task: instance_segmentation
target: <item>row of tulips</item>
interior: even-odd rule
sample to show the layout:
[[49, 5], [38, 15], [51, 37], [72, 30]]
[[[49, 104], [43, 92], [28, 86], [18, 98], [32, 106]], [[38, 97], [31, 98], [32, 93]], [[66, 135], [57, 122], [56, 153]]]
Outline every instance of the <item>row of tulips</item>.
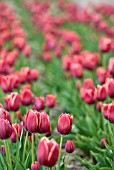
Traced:
[[[95, 127], [95, 133], [90, 130], [91, 134], [87, 133], [84, 137], [79, 135], [76, 140], [79, 140], [81, 148], [86, 150], [84, 143], [89, 148], [88, 144], [90, 141], [90, 148], [92, 151], [88, 150], [99, 164], [94, 167], [94, 169], [98, 169], [101, 167], [113, 169], [113, 142], [114, 138], [113, 133], [113, 128], [112, 124], [114, 123], [113, 119], [114, 115], [113, 106], [114, 91], [113, 93], [114, 83], [114, 72], [113, 45], [114, 39], [113, 41], [114, 32], [113, 25], [114, 7], [109, 5], [100, 5], [96, 6], [92, 4], [92, 11], [89, 11], [88, 8], [81, 9], [79, 10], [77, 6], [72, 3], [68, 3], [64, 1], [59, 0], [56, 4], [59, 12], [64, 12], [58, 17], [51, 14], [47, 11], [51, 11], [51, 3], [46, 1], [42, 2], [38, 2], [34, 1], [30, 3], [25, 2], [27, 1], [22, 2], [24, 6], [27, 10], [31, 12], [32, 21], [37, 32], [41, 32], [44, 38], [44, 42], [42, 46], [42, 53], [38, 55], [40, 59], [44, 59], [46, 62], [53, 61], [52, 56], [54, 56], [61, 59], [61, 66], [64, 72], [66, 77], [71, 78], [76, 80], [76, 88], [81, 93], [77, 95], [80, 96], [79, 103], [86, 102], [82, 105], [82, 110], [90, 113], [92, 110], [91, 117], [84, 115], [76, 115], [81, 118], [85, 120], [85, 126], [89, 127], [88, 122], [90, 123], [90, 128], [94, 127], [93, 123], [100, 128]], [[83, 51], [83, 44], [80, 39], [81, 35], [77, 34], [77, 33], [70, 30], [69, 31], [64, 29], [64, 25], [69, 21], [70, 24], [83, 24], [83, 27], [87, 26], [93, 29], [97, 32], [97, 36], [98, 42], [95, 52], [87, 51]], [[78, 157], [77, 157], [81, 162], [84, 165], [89, 169], [93, 168], [93, 166], [88, 163], [84, 160]], [[89, 75], [93, 73], [96, 80], [89, 79], [85, 79], [88, 70]], [[83, 128], [82, 135], [85, 129], [78, 125], [80, 129]], [[93, 105], [93, 107], [88, 106], [85, 104]], [[109, 26], [109, 22], [111, 22], [111, 27]], [[100, 116], [97, 112], [101, 112]], [[105, 22], [106, 16], [108, 18]], [[99, 118], [95, 118], [96, 115]], [[73, 92], [75, 93], [75, 89]], [[85, 119], [88, 118], [88, 120]], [[92, 139], [89, 138], [92, 137]], [[98, 138], [98, 140], [95, 139]]]
[[[23, 67], [23, 63], [21, 63], [20, 71], [16, 71], [16, 62], [19, 62], [20, 58], [19, 58], [22, 54], [26, 57], [30, 57], [31, 52], [31, 48], [27, 44], [27, 40], [24, 32], [21, 28], [21, 24], [17, 20], [14, 9], [2, 1], [0, 4], [0, 16], [1, 20], [0, 33], [1, 37], [0, 42], [1, 71], [0, 82], [1, 88], [4, 93], [10, 93], [6, 96], [4, 96], [4, 108], [1, 103], [0, 105], [0, 148], [1, 152], [0, 157], [0, 169], [6, 169], [10, 170], [18, 168], [22, 170], [29, 168], [32, 170], [38, 170], [44, 167], [53, 167], [61, 170], [61, 156], [62, 142], [64, 135], [67, 135], [72, 131], [73, 117], [68, 114], [63, 113], [59, 116], [57, 126], [58, 133], [61, 135], [60, 146], [58, 144], [54, 139], [49, 140], [47, 137], [50, 137], [52, 133], [51, 122], [51, 113], [49, 116], [44, 109], [48, 108], [51, 109], [56, 105], [56, 96], [47, 93], [46, 97], [42, 96], [34, 96], [32, 89], [32, 85], [33, 81], [37, 81], [39, 77], [39, 73], [36, 69], [32, 69], [28, 67]], [[75, 149], [73, 141], [68, 140], [65, 145], [65, 149], [66, 153], [72, 153]], [[30, 106], [31, 109], [26, 108], [27, 112], [20, 111], [21, 109], [21, 103], [23, 108]], [[65, 169], [67, 167], [68, 161], [67, 161]], [[26, 84], [25, 87], [21, 85]], [[17, 89], [17, 92], [13, 91]], [[58, 162], [58, 165], [54, 165]], [[18, 91], [19, 91], [20, 89], [20, 95]], [[37, 149], [37, 154], [35, 153]], [[27, 160], [30, 158], [30, 161]], [[8, 46], [5, 45], [8, 44]]]

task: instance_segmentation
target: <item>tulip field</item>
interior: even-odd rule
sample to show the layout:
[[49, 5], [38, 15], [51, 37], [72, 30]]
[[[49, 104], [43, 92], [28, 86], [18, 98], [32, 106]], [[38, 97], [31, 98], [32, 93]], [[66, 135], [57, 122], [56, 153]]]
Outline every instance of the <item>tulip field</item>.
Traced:
[[102, 4], [95, 5], [92, 1], [86, 6], [82, 7], [70, 0], [1, 0], [0, 3], [0, 170], [87, 170], [114, 170], [114, 79], [114, 5]]

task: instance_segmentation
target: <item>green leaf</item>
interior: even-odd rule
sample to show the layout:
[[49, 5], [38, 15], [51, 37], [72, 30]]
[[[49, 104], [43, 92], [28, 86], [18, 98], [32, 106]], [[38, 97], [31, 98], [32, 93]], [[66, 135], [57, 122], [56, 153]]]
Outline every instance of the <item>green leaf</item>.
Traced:
[[24, 162], [25, 167], [30, 167], [31, 163], [31, 150], [30, 150], [27, 155], [26, 157], [25, 164]]
[[12, 156], [12, 158], [18, 166], [19, 169], [22, 170], [26, 170], [26, 169], [22, 163], [21, 164], [21, 160], [20, 162], [14, 155], [10, 155]]
[[0, 151], [0, 162], [2, 165], [3, 168], [4, 166], [4, 170], [7, 170], [8, 168], [7, 163], [4, 157], [1, 153]]
[[98, 164], [94, 166], [95, 165], [93, 165], [85, 159], [84, 159], [79, 156], [75, 154], [75, 156], [81, 163], [81, 164], [90, 170], [99, 170], [98, 166], [97, 168]]

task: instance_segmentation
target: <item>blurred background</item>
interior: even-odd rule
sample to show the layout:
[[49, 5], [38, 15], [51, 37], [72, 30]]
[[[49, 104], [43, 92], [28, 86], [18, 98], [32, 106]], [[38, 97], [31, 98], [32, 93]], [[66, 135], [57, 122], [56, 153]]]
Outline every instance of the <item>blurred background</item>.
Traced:
[[100, 4], [98, 3], [103, 3], [112, 4], [113, 3], [114, 5], [114, 0], [73, 0], [78, 3], [76, 4], [79, 4], [81, 6], [89, 5], [91, 3]]

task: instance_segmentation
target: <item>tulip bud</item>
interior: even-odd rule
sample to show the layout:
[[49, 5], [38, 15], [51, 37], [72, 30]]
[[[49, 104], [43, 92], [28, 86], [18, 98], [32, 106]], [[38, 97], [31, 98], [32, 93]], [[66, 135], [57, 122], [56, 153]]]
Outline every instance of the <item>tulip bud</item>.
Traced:
[[107, 143], [108, 143], [107, 139], [105, 138], [104, 137], [101, 141], [101, 144], [103, 148], [105, 148]]
[[105, 100], [107, 96], [107, 92], [106, 87], [105, 85], [101, 86], [98, 86], [97, 89], [97, 100], [100, 101], [104, 101]]
[[56, 96], [52, 95], [47, 95], [46, 98], [46, 104], [49, 108], [53, 108], [55, 106], [56, 100]]
[[28, 106], [28, 105], [32, 104], [33, 100], [33, 95], [31, 90], [27, 88], [23, 88], [25, 89], [21, 90], [20, 94], [21, 98], [21, 101], [24, 106]]
[[44, 166], [51, 167], [55, 165], [58, 159], [59, 151], [59, 146], [54, 139], [51, 139], [49, 142], [48, 138], [44, 137], [40, 140], [38, 147], [37, 156], [37, 158], [40, 164]]
[[108, 70], [111, 75], [112, 75], [113, 78], [114, 76], [114, 58], [110, 58], [108, 65]]
[[17, 111], [19, 109], [21, 102], [21, 100], [19, 94], [15, 92], [16, 93], [12, 93], [4, 98], [4, 102], [5, 108], [9, 111]]
[[18, 136], [19, 141], [20, 139], [22, 129], [22, 125], [21, 127], [20, 125], [16, 123], [17, 124], [12, 125], [12, 133], [10, 137], [10, 140], [14, 143], [16, 143], [16, 139]]
[[39, 128], [40, 120], [39, 122], [40, 118], [40, 113], [34, 110], [29, 110], [26, 115], [25, 115], [23, 120], [24, 126], [29, 132], [34, 133], [39, 132]]
[[31, 165], [31, 170], [40, 170], [40, 166], [38, 162], [33, 162]]
[[97, 74], [96, 72], [98, 80], [100, 84], [104, 84], [106, 79], [108, 75], [107, 70], [105, 68], [101, 67], [97, 68]]
[[83, 68], [81, 64], [77, 63], [72, 63], [71, 65], [71, 69], [70, 67], [72, 75], [77, 78], [82, 78], [84, 74], [83, 72]]
[[104, 52], [109, 52], [111, 49], [111, 43], [112, 43], [110, 38], [104, 37], [103, 36], [100, 40], [99, 45], [99, 49], [100, 51], [106, 53]]
[[109, 118], [108, 111], [108, 107], [109, 105], [108, 104], [104, 104], [102, 108], [102, 112], [105, 119], [108, 119]]
[[74, 151], [74, 145], [73, 141], [69, 140], [68, 140], [65, 145], [65, 148], [66, 152], [71, 153]]
[[80, 81], [76, 81], [76, 82], [75, 86], [77, 90], [80, 90], [81, 86], [81, 82]]
[[110, 122], [114, 124], [114, 104], [112, 103], [108, 105], [108, 118]]
[[7, 139], [11, 136], [12, 132], [12, 127], [10, 123], [6, 118], [6, 120], [4, 119], [0, 119], [0, 139], [3, 140]]
[[90, 105], [95, 103], [96, 99], [96, 90], [94, 89], [89, 89], [81, 88], [80, 91], [80, 95], [81, 97], [85, 102], [86, 103]]
[[4, 155], [6, 155], [5, 149], [5, 146], [3, 145], [1, 145], [0, 148], [2, 155], [6, 156]]
[[45, 102], [44, 97], [39, 97], [35, 98], [35, 99], [33, 108], [38, 111], [44, 110], [45, 106]]
[[73, 117], [68, 114], [65, 113], [65, 114], [62, 113], [59, 117], [57, 127], [58, 132], [63, 135], [67, 135], [71, 132], [73, 120]]
[[106, 83], [108, 96], [112, 98], [114, 98], [114, 89], [113, 91], [114, 87], [114, 79], [108, 79]]
[[2, 76], [1, 79], [1, 87], [2, 89], [5, 93], [10, 92], [13, 90], [14, 86], [15, 85], [11, 82], [13, 82], [13, 78], [10, 76]]
[[102, 107], [102, 103], [100, 102], [98, 102], [96, 106], [96, 110], [99, 112], [101, 112]]
[[0, 119], [5, 119], [9, 121], [11, 125], [11, 118], [9, 113], [2, 108], [0, 108]]
[[31, 49], [30, 46], [26, 45], [25, 46], [22, 52], [23, 52], [23, 53], [25, 57], [29, 57], [31, 53]]
[[83, 87], [86, 89], [94, 89], [95, 88], [93, 80], [88, 78], [89, 79], [85, 79], [83, 83]]
[[22, 116], [20, 111], [18, 111], [17, 110], [16, 115], [19, 121], [22, 121]]
[[65, 56], [62, 58], [62, 68], [66, 71], [70, 70], [71, 62], [71, 57]]
[[45, 112], [41, 112], [40, 114], [39, 127], [39, 133], [47, 133], [50, 129], [50, 122], [48, 114]]

